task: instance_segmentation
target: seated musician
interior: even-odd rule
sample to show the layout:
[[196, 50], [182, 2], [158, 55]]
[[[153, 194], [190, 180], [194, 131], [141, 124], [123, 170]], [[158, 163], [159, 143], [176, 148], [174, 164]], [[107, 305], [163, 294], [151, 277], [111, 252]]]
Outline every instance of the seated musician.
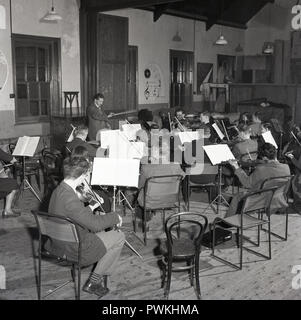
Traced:
[[258, 112], [256, 112], [252, 114], [252, 121], [250, 125], [249, 126], [250, 132], [251, 130], [251, 135], [252, 137], [256, 137], [260, 135], [261, 133], [261, 128], [262, 122], [260, 117], [260, 113]]
[[[180, 129], [184, 129], [185, 130], [187, 126], [187, 122], [185, 118], [185, 113], [183, 109], [179, 108], [175, 111], [175, 115], [174, 128], [179, 130], [182, 131], [184, 131]], [[179, 124], [180, 122], [181, 126]]]
[[4, 168], [1, 162], [8, 163], [12, 163], [16, 162], [16, 160], [12, 155], [5, 152], [1, 149], [0, 150], [0, 192], [1, 198], [5, 198], [5, 207], [3, 211], [2, 212], [2, 217], [5, 218], [16, 217], [20, 216], [20, 212], [19, 209], [13, 208], [13, 202], [15, 198], [17, 192], [19, 188], [17, 181], [14, 179], [9, 177], [5, 171], [5, 166]]
[[[125, 239], [124, 233], [113, 230], [105, 232], [104, 230], [115, 226], [121, 226], [122, 221], [120, 216], [115, 213], [111, 213], [104, 215], [94, 215], [92, 211], [101, 205], [98, 203], [87, 206], [79, 199], [76, 189], [90, 174], [90, 164], [87, 159], [78, 157], [72, 158], [71, 157], [64, 160], [64, 179], [57, 188], [53, 191], [49, 205], [49, 213], [61, 215], [70, 218], [79, 223], [82, 227], [80, 231], [82, 242], [82, 264], [86, 266], [97, 263], [89, 278], [83, 288], [84, 291], [103, 297], [109, 290], [103, 286], [104, 277], [112, 274], [117, 264]], [[45, 245], [45, 249], [51, 253], [64, 257], [65, 256], [71, 259], [77, 258], [77, 243], [72, 244], [64, 242], [52, 240], [48, 240]]]
[[294, 208], [296, 212], [300, 214], [301, 210], [301, 158], [300, 154], [298, 158], [295, 157], [294, 153], [288, 153], [287, 152], [286, 157], [289, 158], [293, 166], [293, 168], [295, 175], [293, 178], [292, 183], [292, 195], [294, 200], [293, 204], [293, 208]]
[[251, 131], [248, 126], [244, 125], [242, 125], [237, 128], [239, 132], [237, 141], [235, 141], [235, 143], [232, 148], [232, 152], [236, 159], [240, 160], [241, 156], [250, 154], [258, 151], [258, 144], [256, 140], [251, 139]]
[[[142, 209], [144, 206], [144, 187], [147, 179], [153, 176], [178, 175], [185, 175], [179, 163], [170, 163], [170, 152], [168, 143], [162, 142], [162, 146], [161, 150], [158, 145], [152, 146], [151, 152], [152, 150], [151, 157], [151, 163], [147, 164], [143, 164], [141, 165], [139, 181], [138, 186], [139, 191], [138, 196], [138, 204]], [[142, 211], [138, 208], [137, 216], [140, 216]], [[162, 152], [160, 156], [160, 151]]]
[[69, 141], [66, 145], [66, 147], [70, 152], [74, 151], [72, 150], [78, 146], [82, 146], [85, 147], [88, 152], [90, 158], [94, 158], [96, 154], [96, 148], [92, 145], [91, 145], [87, 142], [86, 141], [88, 134], [88, 127], [82, 125], [78, 127], [77, 127], [74, 134], [75, 138], [70, 142]]
[[[236, 160], [231, 160], [229, 161], [235, 170], [235, 174], [239, 179], [242, 185], [250, 191], [254, 191], [259, 190], [263, 182], [268, 178], [284, 176], [290, 175], [290, 170], [287, 164], [280, 163], [277, 159], [277, 150], [272, 144], [266, 143], [260, 148], [258, 157], [261, 161], [256, 167], [254, 171], [249, 175], [239, 166]], [[237, 193], [233, 198], [231, 202], [230, 206], [226, 214], [226, 218], [235, 214], [236, 214], [237, 209], [239, 201], [243, 197], [245, 193]], [[282, 195], [280, 193], [279, 197]], [[281, 201], [281, 199], [278, 200]]]

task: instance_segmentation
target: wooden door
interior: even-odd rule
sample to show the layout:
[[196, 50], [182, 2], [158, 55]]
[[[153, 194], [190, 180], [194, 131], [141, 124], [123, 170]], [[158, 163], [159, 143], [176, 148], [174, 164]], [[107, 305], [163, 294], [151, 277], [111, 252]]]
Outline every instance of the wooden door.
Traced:
[[171, 74], [170, 79], [170, 107], [179, 107], [187, 109], [190, 109], [192, 105], [193, 89], [193, 61], [194, 57], [192, 52], [170, 50], [170, 70]]
[[99, 14], [98, 21], [98, 37], [97, 41], [98, 55], [98, 64], [97, 68], [98, 72], [97, 77], [97, 87], [98, 91], [103, 93], [105, 98], [104, 109], [115, 112], [123, 111], [127, 109], [127, 72], [128, 50], [128, 19], [104, 14]]
[[137, 81], [138, 77], [137, 72], [138, 74], [138, 47], [136, 46], [129, 46], [128, 49], [128, 53], [127, 84], [127, 110], [132, 110], [137, 109], [138, 89], [138, 83]]

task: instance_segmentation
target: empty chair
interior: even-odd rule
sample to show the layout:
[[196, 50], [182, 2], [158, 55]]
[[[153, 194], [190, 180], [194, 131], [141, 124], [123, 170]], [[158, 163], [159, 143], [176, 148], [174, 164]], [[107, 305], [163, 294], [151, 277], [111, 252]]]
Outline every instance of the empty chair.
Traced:
[[[212, 256], [225, 263], [237, 269], [242, 269], [243, 257], [243, 249], [267, 259], [271, 259], [271, 237], [270, 210], [272, 198], [277, 187], [248, 193], [240, 200], [237, 214], [224, 218], [215, 218], [212, 225], [213, 236], [212, 247]], [[215, 237], [216, 225], [220, 228], [233, 228], [237, 229], [238, 243], [240, 249], [239, 260], [239, 266], [215, 255]], [[249, 248], [243, 247], [243, 239], [257, 246], [260, 246], [260, 234], [261, 226], [266, 224], [268, 227], [268, 256]], [[244, 236], [244, 231], [252, 228], [257, 228], [258, 233], [257, 236], [257, 244]], [[255, 213], [258, 216], [254, 216]]]
[[[166, 219], [164, 227], [167, 239], [166, 244], [166, 248], [162, 248], [163, 253], [162, 261], [164, 265], [162, 286], [164, 287], [164, 297], [168, 299], [171, 283], [171, 278], [172, 272], [189, 271], [190, 275], [191, 286], [193, 286], [195, 279], [195, 289], [198, 300], [201, 298], [201, 294], [199, 276], [199, 258], [201, 251], [201, 242], [208, 223], [207, 217], [198, 213], [192, 212], [183, 212], [181, 213], [173, 214]], [[175, 264], [187, 261], [185, 265], [181, 265], [175, 266]]]

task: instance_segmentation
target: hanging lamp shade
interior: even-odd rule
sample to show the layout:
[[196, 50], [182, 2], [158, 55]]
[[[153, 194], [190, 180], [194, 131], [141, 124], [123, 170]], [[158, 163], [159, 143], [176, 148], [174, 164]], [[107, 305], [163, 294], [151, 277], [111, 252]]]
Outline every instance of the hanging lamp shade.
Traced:
[[218, 45], [227, 45], [228, 43], [228, 42], [222, 34], [221, 34], [217, 40], [216, 40], [215, 44]]
[[182, 40], [182, 39], [179, 34], [178, 32], [178, 30], [174, 36], [173, 35], [172, 41], [179, 42], [183, 41]]
[[265, 54], [273, 54], [274, 52], [274, 48], [272, 44], [271, 43], [267, 43], [264, 45], [263, 52]]
[[62, 20], [62, 17], [58, 14], [57, 14], [52, 0], [52, 5], [51, 9], [46, 15], [43, 19], [49, 21], [55, 21]]

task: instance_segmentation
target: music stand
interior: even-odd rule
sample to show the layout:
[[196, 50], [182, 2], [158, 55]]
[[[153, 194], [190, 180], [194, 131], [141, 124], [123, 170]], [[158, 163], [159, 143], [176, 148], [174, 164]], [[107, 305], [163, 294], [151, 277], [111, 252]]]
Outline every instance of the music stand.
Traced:
[[[113, 212], [117, 211], [116, 210], [116, 195], [117, 187], [125, 186], [132, 187], [138, 187], [140, 160], [132, 159], [123, 159], [101, 158], [94, 158], [92, 176], [91, 185], [102, 185], [113, 186], [114, 193], [113, 196]], [[138, 256], [143, 260], [142, 256], [126, 241], [126, 245]], [[123, 196], [124, 200], [128, 201], [125, 196], [121, 190], [119, 190], [119, 196]], [[130, 231], [131, 233], [134, 231]]]
[[[225, 204], [229, 207], [229, 204], [222, 194], [222, 166], [226, 164], [230, 159], [235, 160], [235, 158], [230, 149], [228, 145], [224, 144], [223, 144], [218, 145], [202, 146], [208, 156], [213, 166], [214, 165], [218, 165], [218, 194], [213, 201], [210, 202], [208, 206], [204, 211], [204, 213], [209, 209], [207, 208], [212, 207], [216, 214], [219, 214], [220, 209], [220, 205]], [[216, 203], [217, 208], [215, 209], [212, 205]]]
[[[227, 163], [223, 162], [219, 164], [218, 165], [218, 195], [211, 201], [207, 207], [203, 212], [204, 214], [208, 209], [210, 207], [214, 210], [216, 214], [219, 214], [219, 211], [220, 205], [225, 204], [228, 206], [229, 206], [229, 204], [222, 194], [222, 166]], [[214, 208], [213, 204], [216, 204], [216, 209]]]
[[29, 189], [40, 202], [42, 202], [42, 201], [37, 193], [30, 183], [26, 177], [26, 166], [25, 161], [26, 157], [24, 155], [22, 158], [22, 173], [21, 178], [20, 191], [23, 192], [28, 189]]
[[31, 137], [25, 136], [19, 138], [14, 150], [12, 154], [14, 156], [22, 157], [22, 171], [20, 188], [20, 192], [22, 192], [28, 189], [30, 189], [30, 190], [39, 201], [42, 202], [42, 201], [39, 196], [26, 177], [26, 156], [31, 157], [33, 157], [39, 142], [40, 138], [41, 137]]

